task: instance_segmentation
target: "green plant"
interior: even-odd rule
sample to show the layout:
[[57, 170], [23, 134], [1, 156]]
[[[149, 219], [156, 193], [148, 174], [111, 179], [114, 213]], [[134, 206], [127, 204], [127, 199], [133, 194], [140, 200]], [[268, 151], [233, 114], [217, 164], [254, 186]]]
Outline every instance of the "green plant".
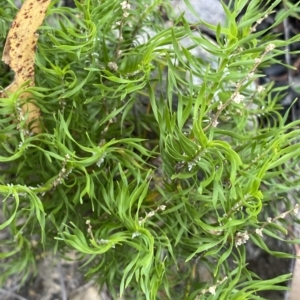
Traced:
[[[293, 257], [285, 253], [273, 252], [267, 248], [262, 234], [283, 240], [278, 232], [286, 232], [288, 219], [282, 221], [277, 204], [284, 205], [289, 213], [297, 209], [296, 202], [290, 201], [298, 185], [299, 121], [286, 124], [287, 113], [283, 118], [279, 112], [279, 96], [271, 95], [272, 84], [253, 88], [254, 81], [261, 76], [259, 68], [274, 63], [286, 45], [299, 39], [299, 34], [287, 41], [280, 40], [266, 30], [257, 32], [253, 29], [266, 14], [271, 14], [281, 1], [265, 1], [269, 4], [261, 5], [259, 0], [235, 0], [233, 10], [224, 5], [227, 18], [227, 26], [203, 24], [216, 33], [216, 43], [191, 28], [182, 15], [174, 21], [174, 26], [167, 28], [160, 11], [171, 11], [171, 2], [159, 0], [127, 1], [76, 1], [76, 9], [58, 6], [58, 1], [51, 2], [44, 25], [40, 27], [36, 61], [35, 86], [26, 88], [42, 112], [43, 133], [31, 134], [24, 115], [20, 115], [20, 90], [0, 99], [1, 129], [0, 161], [2, 170], [0, 192], [3, 197], [2, 209], [5, 219], [0, 229], [9, 231], [10, 237], [2, 243], [0, 285], [12, 274], [19, 273], [24, 281], [35, 266], [35, 256], [43, 250], [65, 255], [72, 249], [77, 251], [89, 278], [95, 278], [100, 285], [106, 283], [115, 298], [120, 294], [129, 299], [262, 299], [255, 293], [261, 290], [286, 288], [277, 284], [290, 279], [290, 274], [269, 280], [260, 280], [247, 269], [245, 245], [248, 239], [266, 251], [280, 257]], [[12, 1], [6, 1], [0, 11], [3, 41], [10, 27], [2, 21], [12, 21], [17, 10]], [[215, 56], [211, 65], [190, 52], [198, 46]], [[289, 9], [281, 11], [272, 27], [278, 26], [289, 14], [297, 12], [297, 5], [290, 5]], [[186, 49], [181, 42], [187, 36], [194, 44]], [[263, 127], [259, 121], [258, 114], [272, 121]], [[11, 79], [11, 73], [0, 79], [4, 88]], [[210, 276], [206, 281], [201, 275], [204, 269]], [[245, 14], [238, 20], [238, 13], [245, 8]], [[288, 243], [300, 242], [296, 239], [284, 241]]]

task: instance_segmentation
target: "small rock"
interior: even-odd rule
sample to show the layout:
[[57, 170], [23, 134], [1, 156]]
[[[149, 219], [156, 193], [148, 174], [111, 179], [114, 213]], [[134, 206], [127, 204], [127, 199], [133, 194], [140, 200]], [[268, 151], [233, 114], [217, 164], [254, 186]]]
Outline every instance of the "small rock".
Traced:
[[[189, 0], [191, 5], [199, 17], [195, 16], [194, 12], [191, 12], [183, 0], [174, 1], [174, 9], [177, 17], [178, 16], [185, 11], [184, 16], [188, 23], [193, 24], [198, 22], [202, 20], [212, 25], [225, 24], [226, 16], [220, 1], [218, 0]], [[205, 31], [209, 32], [214, 34], [214, 32], [204, 26], [200, 26], [200, 28], [205, 28]]]
[[70, 297], [70, 300], [106, 300], [107, 298], [105, 299], [100, 296], [99, 292], [95, 287], [91, 286], [86, 289], [83, 289], [81, 290], [76, 294], [72, 296], [74, 297]]

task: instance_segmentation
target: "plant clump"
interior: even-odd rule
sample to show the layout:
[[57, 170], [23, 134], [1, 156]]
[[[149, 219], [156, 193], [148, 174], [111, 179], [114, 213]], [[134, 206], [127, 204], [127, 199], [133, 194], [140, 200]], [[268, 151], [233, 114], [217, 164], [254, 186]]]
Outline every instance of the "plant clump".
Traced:
[[[265, 236], [292, 244], [300, 242], [289, 229], [297, 222], [299, 174], [299, 120], [287, 123], [288, 113], [281, 115], [280, 95], [271, 83], [259, 84], [263, 68], [280, 61], [286, 47], [299, 39], [299, 34], [284, 41], [270, 31], [297, 11], [297, 5], [290, 3], [279, 10], [273, 23], [265, 30], [255, 30], [267, 15], [275, 14], [282, 1], [239, 0], [223, 6], [227, 24], [217, 26], [198, 21], [215, 33], [215, 41], [197, 29], [199, 24], [190, 25], [182, 14], [174, 18], [172, 1], [158, 0], [135, 1], [97, 0], [75, 1], [76, 8], [64, 7], [56, 0], [45, 3], [46, 17], [40, 28], [35, 57], [34, 85], [18, 84], [15, 90], [3, 93], [0, 99], [0, 161], [1, 165], [0, 188], [3, 218], [0, 229], [9, 233], [1, 242], [0, 287], [14, 274], [18, 274], [24, 283], [35, 268], [37, 255], [44, 252], [55, 253], [67, 257], [71, 251], [75, 251], [88, 280], [94, 279], [100, 286], [106, 284], [113, 298], [136, 299], [261, 299], [257, 293], [266, 290], [285, 290], [283, 283], [291, 279], [291, 273], [262, 281], [247, 267], [247, 244], [253, 243], [264, 251], [281, 258], [293, 258], [293, 254], [270, 250], [265, 241]], [[2, 32], [0, 45], [8, 42], [18, 8], [9, 0], [0, 9]], [[41, 130], [30, 130], [33, 121], [29, 111], [24, 112], [22, 93], [27, 93], [39, 112]], [[3, 91], [12, 78], [8, 71], [0, 80]], [[195, 53], [199, 48], [211, 55], [210, 62]], [[183, 39], [188, 39], [191, 43], [186, 48]], [[1, 46], [1, 53], [5, 53], [5, 47]]]

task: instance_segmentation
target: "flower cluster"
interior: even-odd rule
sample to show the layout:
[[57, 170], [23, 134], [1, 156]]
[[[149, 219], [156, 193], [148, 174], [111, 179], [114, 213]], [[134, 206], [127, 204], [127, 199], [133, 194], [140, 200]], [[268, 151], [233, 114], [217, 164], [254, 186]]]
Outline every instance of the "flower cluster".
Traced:
[[247, 231], [243, 232], [237, 232], [235, 238], [235, 246], [237, 247], [241, 245], [246, 243], [249, 239], [249, 235]]
[[131, 7], [129, 3], [127, 2], [129, 1], [124, 1], [121, 3], [121, 7], [123, 11], [123, 15], [126, 19], [129, 15], [128, 10], [130, 10], [130, 6]]
[[264, 16], [257, 20], [253, 27], [251, 27], [250, 31], [253, 32], [255, 32], [257, 30], [257, 26], [263, 22], [268, 16], [267, 14], [265, 15]]
[[212, 123], [212, 127], [215, 127], [213, 128], [218, 127], [216, 126], [220, 123], [216, 120], [215, 119]]
[[241, 95], [238, 91], [237, 93], [233, 94], [232, 101], [238, 104], [239, 104], [244, 100], [245, 96]]
[[299, 211], [299, 206], [300, 208], [299, 204], [296, 204], [293, 210], [294, 214], [297, 215]]
[[104, 157], [105, 155], [101, 157], [96, 163], [97, 167], [100, 167], [104, 161]]
[[25, 118], [23, 114], [23, 112], [20, 106], [18, 104], [16, 110], [17, 108], [17, 118], [18, 122], [21, 122], [25, 120]]
[[298, 203], [290, 210], [286, 211], [275, 217], [274, 218], [268, 217], [266, 221], [260, 228], [256, 229], [256, 233], [260, 235], [258, 231], [260, 231], [261, 232], [264, 227], [268, 225], [268, 224], [273, 222], [279, 219], [284, 219], [285, 217], [291, 213], [295, 213], [293, 214], [298, 215], [299, 209], [300, 207]]
[[270, 44], [267, 45], [265, 49], [266, 52], [269, 52], [275, 49], [275, 45], [270, 43]]
[[262, 86], [260, 84], [257, 88], [257, 92], [260, 93], [261, 93], [266, 89]]
[[[268, 217], [265, 223], [263, 223], [258, 229], [257, 227], [253, 233], [255, 233], [261, 237], [263, 237], [263, 229], [269, 224], [279, 219], [281, 219], [285, 218], [288, 214], [293, 213], [296, 215], [298, 214], [300, 206], [298, 205], [300, 204], [296, 204], [291, 210], [286, 211], [275, 217], [274, 218]], [[238, 231], [235, 237], [235, 246], [237, 247], [245, 243], [249, 240], [249, 235], [247, 231], [243, 232], [245, 233], [239, 232]]]
[[91, 221], [89, 220], [87, 220], [86, 223], [87, 226], [88, 224], [88, 229], [87, 230], [88, 234], [92, 237], [93, 240], [94, 238], [92, 231]]
[[134, 239], [134, 238], [139, 236], [142, 234], [140, 232], [136, 231], [132, 234], [132, 239]]
[[165, 205], [160, 205], [156, 210], [152, 211], [151, 210], [148, 214], [147, 212], [146, 215], [144, 218], [140, 218], [139, 223], [140, 227], [145, 221], [146, 223], [146, 220], [152, 217], [159, 211], [163, 211], [167, 208], [166, 207]]
[[114, 62], [109, 62], [108, 65], [109, 69], [113, 71], [117, 71], [118, 69], [118, 65]]
[[[265, 47], [265, 51], [260, 55], [262, 56], [254, 59], [254, 64], [250, 71], [248, 72], [247, 76], [241, 79], [236, 85], [235, 90], [231, 96], [224, 104], [220, 102], [217, 108], [217, 111], [214, 117], [210, 122], [204, 129], [204, 131], [205, 131], [212, 127], [217, 127], [218, 123], [219, 125], [218, 119], [222, 112], [231, 102], [236, 102], [234, 103], [240, 104], [245, 98], [246, 97], [242, 95], [241, 96], [240, 91], [242, 87], [248, 80], [253, 79], [255, 72], [265, 56], [267, 55], [267, 53], [275, 49], [275, 45], [271, 43]], [[265, 88], [261, 87], [258, 90], [258, 92], [262, 92]]]
[[62, 163], [62, 168], [59, 173], [58, 177], [54, 180], [53, 185], [54, 188], [60, 184], [62, 184], [63, 180], [64, 179], [68, 178], [69, 174], [72, 172], [72, 168], [71, 167], [68, 171], [66, 167], [66, 166], [69, 159], [70, 159], [70, 155], [68, 153], [65, 157], [64, 161]]
[[[197, 165], [197, 161], [198, 162], [200, 161], [202, 157], [207, 151], [206, 149], [202, 149], [202, 147], [198, 145], [198, 150], [195, 151], [194, 158], [190, 161], [187, 164], [189, 173], [193, 168], [193, 167]], [[186, 163], [184, 160], [180, 163], [183, 167]], [[183, 156], [187, 156], [186, 153], [183, 153]]]
[[[17, 104], [16, 109], [17, 113], [16, 114], [17, 124], [17, 128], [23, 136], [28, 137], [32, 136], [34, 134], [30, 130], [29, 131], [25, 123], [26, 119], [24, 115], [23, 109], [21, 108], [19, 104]], [[21, 148], [22, 144], [21, 145], [20, 143], [19, 148]]]
[[263, 232], [263, 228], [258, 228], [255, 230], [256, 234], [257, 234], [262, 237], [263, 237], [262, 230]]
[[[227, 276], [225, 277], [221, 280], [219, 280], [218, 279], [217, 284], [214, 285], [209, 287], [210, 288], [204, 289], [200, 292], [203, 294], [204, 294], [208, 292], [209, 293], [213, 295], [217, 294], [216, 293], [216, 290], [217, 286], [222, 284], [223, 282], [227, 280], [228, 277]], [[200, 295], [199, 295], [194, 299], [196, 300], [200, 299]]]

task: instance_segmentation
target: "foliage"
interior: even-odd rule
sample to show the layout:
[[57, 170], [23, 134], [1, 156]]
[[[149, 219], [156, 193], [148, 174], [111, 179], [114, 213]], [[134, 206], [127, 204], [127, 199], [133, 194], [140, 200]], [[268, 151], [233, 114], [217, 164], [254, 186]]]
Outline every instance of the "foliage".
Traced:
[[[265, 236], [283, 240], [279, 232], [286, 233], [289, 222], [296, 220], [279, 218], [282, 212], [294, 212], [298, 183], [299, 121], [286, 123], [287, 115], [280, 116], [280, 99], [270, 84], [259, 88], [254, 84], [261, 75], [260, 68], [274, 63], [284, 51], [284, 46], [299, 39], [299, 34], [287, 41], [280, 40], [268, 30], [254, 31], [255, 25], [267, 14], [272, 14], [281, 1], [266, 1], [269, 5], [261, 5], [261, 0], [235, 0], [234, 7], [224, 5], [228, 24], [215, 26], [200, 22], [216, 33], [216, 43], [190, 26], [182, 14], [174, 20], [174, 25], [167, 28], [161, 12], [165, 10], [172, 17], [172, 2], [160, 0], [131, 1], [129, 6], [118, 0], [78, 0], [74, 9], [63, 7], [55, 0], [50, 5], [45, 23], [40, 27], [36, 61], [35, 86], [27, 88], [42, 113], [43, 133], [31, 134], [26, 126], [26, 116], [20, 116], [19, 91], [0, 99], [1, 131], [0, 161], [2, 170], [0, 192], [3, 197], [2, 209], [5, 220], [0, 226], [0, 230], [9, 230], [10, 236], [2, 243], [0, 284], [13, 274], [20, 274], [24, 281], [35, 265], [35, 256], [45, 250], [67, 256], [71, 250], [76, 250], [88, 278], [94, 278], [101, 285], [106, 283], [115, 298], [121, 295], [126, 299], [257, 299], [256, 291], [286, 288], [277, 284], [290, 279], [290, 274], [269, 280], [261, 280], [247, 269], [246, 243], [251, 241], [266, 251], [280, 257], [292, 257], [288, 253], [273, 252], [264, 242]], [[8, 21], [12, 21], [17, 11], [13, 1], [6, 1], [0, 9], [1, 43], [9, 30]], [[290, 8], [280, 12], [271, 28], [277, 26], [289, 15], [296, 12], [296, 6], [289, 4]], [[193, 51], [200, 47], [214, 57], [209, 63]], [[7, 73], [0, 79], [3, 88], [11, 81], [11, 74]], [[193, 43], [186, 48], [182, 41], [187, 38]], [[263, 115], [267, 122], [262, 125], [258, 117]], [[300, 242], [291, 238], [286, 243]]]

